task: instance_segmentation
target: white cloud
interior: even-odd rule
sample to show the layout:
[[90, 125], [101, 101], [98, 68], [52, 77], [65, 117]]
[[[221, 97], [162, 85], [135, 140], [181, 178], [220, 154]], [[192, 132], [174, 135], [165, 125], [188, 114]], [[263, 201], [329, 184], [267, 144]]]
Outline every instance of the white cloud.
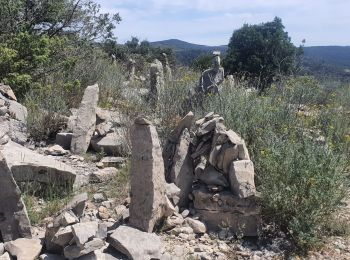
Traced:
[[214, 45], [227, 43], [234, 29], [238, 29], [245, 23], [259, 23], [272, 20], [276, 16], [281, 17], [286, 28], [295, 43], [299, 44], [304, 37], [309, 45], [328, 45], [332, 44], [343, 45], [350, 45], [350, 36], [348, 32], [350, 27], [350, 21], [348, 13], [350, 9], [350, 0], [320, 0], [316, 1], [294, 0], [175, 0], [120, 0], [116, 1], [98, 0], [104, 12], [119, 12], [122, 18], [122, 22], [117, 28], [116, 33], [121, 42], [135, 36], [152, 41], [172, 38], [176, 38], [202, 44]]

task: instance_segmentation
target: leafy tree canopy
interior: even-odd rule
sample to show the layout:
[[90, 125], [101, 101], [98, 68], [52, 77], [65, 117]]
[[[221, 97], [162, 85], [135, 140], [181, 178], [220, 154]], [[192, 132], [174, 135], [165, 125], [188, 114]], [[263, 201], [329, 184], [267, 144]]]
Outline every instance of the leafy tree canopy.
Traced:
[[261, 91], [274, 81], [278, 76], [289, 75], [295, 71], [298, 65], [298, 58], [301, 53], [301, 48], [298, 48], [293, 45], [290, 38], [285, 30], [281, 19], [277, 17], [271, 22], [264, 23], [257, 25], [250, 25], [246, 24], [240, 29], [234, 31], [228, 46], [228, 52], [224, 62], [224, 66], [227, 73], [234, 73], [243, 74], [253, 81]]

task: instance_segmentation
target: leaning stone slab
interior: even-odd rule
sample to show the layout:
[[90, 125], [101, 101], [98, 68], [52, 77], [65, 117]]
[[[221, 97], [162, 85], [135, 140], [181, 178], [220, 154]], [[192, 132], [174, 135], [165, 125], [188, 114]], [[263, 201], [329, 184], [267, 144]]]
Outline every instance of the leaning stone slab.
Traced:
[[124, 226], [120, 226], [113, 232], [109, 239], [109, 243], [116, 249], [127, 256], [130, 259], [137, 260], [141, 260], [160, 259], [162, 253], [164, 249], [163, 243], [161, 239], [155, 234], [146, 233], [130, 227]]
[[147, 120], [143, 120], [139, 118], [135, 120], [131, 135], [132, 145], [131, 168], [131, 193], [130, 216], [130, 225], [146, 232], [152, 232], [155, 225], [162, 217], [166, 206], [164, 166], [160, 143], [155, 127], [153, 125], [149, 124]]
[[18, 258], [16, 259], [27, 260], [36, 260], [38, 257], [40, 253], [42, 248], [41, 241], [40, 239], [34, 239], [20, 238], [13, 241], [7, 242], [5, 244], [5, 250], [9, 252], [11, 256]]
[[99, 238], [94, 238], [90, 241], [86, 242], [83, 246], [71, 245], [64, 248], [64, 255], [67, 259], [71, 260], [72, 259], [77, 259], [77, 258], [88, 254], [103, 247], [104, 245], [105, 244], [103, 240]]
[[95, 130], [96, 120], [96, 111], [99, 94], [99, 89], [97, 84], [86, 87], [82, 100], [82, 101], [78, 110], [75, 125], [73, 129], [73, 135], [71, 145], [71, 152], [75, 154], [82, 154], [86, 153], [90, 143], [91, 138]]
[[96, 221], [93, 221], [89, 222], [79, 223], [72, 226], [72, 228], [74, 239], [77, 245], [81, 247], [88, 241], [95, 236], [98, 230], [98, 222]]
[[45, 183], [55, 183], [68, 189], [72, 188], [72, 186], [75, 180], [76, 176], [75, 170], [69, 166], [50, 157], [39, 154], [24, 147], [11, 141], [9, 141], [5, 146], [4, 144], [3, 154], [7, 161], [8, 165], [12, 172], [14, 179], [18, 182], [35, 181]]
[[250, 196], [256, 195], [256, 191], [254, 179], [254, 166], [252, 161], [248, 160], [239, 160], [241, 161], [236, 161], [232, 162], [230, 169], [229, 176], [231, 190], [233, 193], [241, 198], [246, 198]]
[[171, 168], [169, 181], [175, 184], [180, 189], [179, 200], [180, 198], [179, 204], [178, 202], [179, 207], [186, 207], [188, 203], [188, 196], [191, 191], [192, 187], [192, 183], [194, 178], [194, 173], [193, 175], [194, 168], [190, 150], [190, 141], [191, 143], [189, 131], [186, 128], [181, 135], [173, 157], [173, 163]]
[[21, 194], [19, 189], [6, 162], [6, 161], [0, 146], [0, 232], [3, 241], [8, 241], [16, 239], [22, 237], [31, 238], [30, 223], [25, 206], [21, 198]]

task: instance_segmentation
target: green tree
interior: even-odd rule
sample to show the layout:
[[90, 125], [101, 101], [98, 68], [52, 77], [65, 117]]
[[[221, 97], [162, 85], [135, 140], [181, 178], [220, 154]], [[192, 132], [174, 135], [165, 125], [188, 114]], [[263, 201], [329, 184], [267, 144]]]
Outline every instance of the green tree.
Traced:
[[70, 72], [78, 60], [87, 59], [92, 50], [97, 46], [96, 42], [114, 41], [115, 37], [113, 31], [117, 23], [121, 21], [119, 14], [101, 14], [99, 5], [90, 0], [0, 0], [0, 80], [10, 85], [21, 99], [30, 88], [44, 83], [46, 78], [55, 73], [60, 72], [64, 75]]
[[208, 54], [202, 54], [199, 56], [192, 62], [191, 67], [193, 69], [197, 71], [202, 72], [207, 69], [209, 69], [212, 65], [212, 59], [213, 61], [212, 55]]
[[277, 17], [271, 22], [264, 23], [257, 25], [251, 25], [245, 24], [241, 29], [235, 30], [229, 42], [227, 55], [224, 61], [224, 66], [227, 73], [236, 73], [245, 75], [256, 84], [257, 89], [262, 90], [271, 84], [277, 77], [292, 74], [296, 69], [298, 64], [297, 60], [301, 53], [301, 49], [293, 45], [290, 38], [285, 30], [281, 19]]

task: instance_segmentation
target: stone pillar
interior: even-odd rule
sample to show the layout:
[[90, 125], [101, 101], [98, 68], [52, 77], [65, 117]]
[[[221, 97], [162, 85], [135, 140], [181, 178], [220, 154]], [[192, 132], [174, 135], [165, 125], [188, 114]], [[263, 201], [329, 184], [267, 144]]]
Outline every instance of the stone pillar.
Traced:
[[0, 146], [0, 234], [4, 242], [14, 240], [23, 237], [27, 238], [31, 238], [30, 223], [25, 206], [21, 198], [21, 194], [19, 189], [14, 179], [10, 170], [2, 153], [2, 149]]
[[130, 225], [143, 231], [148, 232], [152, 232], [154, 227], [163, 216], [166, 209], [165, 180], [164, 173], [164, 165], [160, 143], [155, 127], [148, 121], [142, 118], [137, 118], [134, 123], [131, 135], [132, 146], [131, 169], [131, 193], [130, 216]]
[[80, 105], [77, 114], [75, 125], [73, 129], [73, 134], [71, 144], [71, 152], [74, 154], [82, 154], [86, 153], [90, 143], [93, 134], [95, 130], [96, 122], [96, 111], [99, 95], [99, 89], [97, 84], [95, 84], [86, 88]]
[[151, 64], [150, 71], [150, 100], [153, 104], [154, 106], [157, 102], [159, 97], [159, 95], [164, 89], [164, 73], [162, 63], [158, 60], [157, 59]]

